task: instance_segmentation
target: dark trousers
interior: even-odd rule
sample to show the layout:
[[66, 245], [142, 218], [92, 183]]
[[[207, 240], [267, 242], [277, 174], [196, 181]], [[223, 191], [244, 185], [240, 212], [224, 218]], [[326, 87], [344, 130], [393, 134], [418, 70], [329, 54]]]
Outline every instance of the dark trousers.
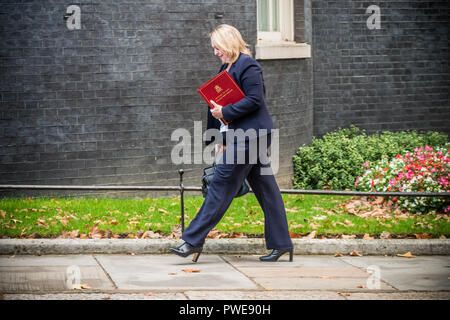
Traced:
[[[249, 148], [250, 141], [240, 143], [228, 144], [221, 161], [217, 166], [206, 197], [202, 206], [196, 216], [182, 234], [182, 240], [194, 246], [200, 246], [204, 244], [207, 234], [220, 222], [246, 177], [264, 213], [265, 223], [265, 230], [264, 235], [267, 249], [285, 249], [293, 247], [289, 233], [285, 209], [279, 188], [273, 175], [270, 163], [266, 163], [267, 155], [267, 148], [270, 143], [270, 134], [267, 145], [263, 148], [264, 154], [259, 151], [254, 155], [254, 149]], [[227, 153], [231, 152], [230, 148], [234, 148], [234, 157], [227, 157]], [[239, 160], [239, 155], [245, 155], [245, 163]]]

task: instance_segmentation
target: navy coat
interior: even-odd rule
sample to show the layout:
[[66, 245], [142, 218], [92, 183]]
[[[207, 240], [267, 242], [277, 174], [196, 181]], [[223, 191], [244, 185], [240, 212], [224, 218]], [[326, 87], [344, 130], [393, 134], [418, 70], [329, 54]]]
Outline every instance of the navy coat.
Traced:
[[[266, 129], [269, 134], [275, 127], [266, 105], [265, 94], [265, 86], [261, 67], [258, 62], [248, 55], [241, 53], [238, 59], [230, 68], [229, 73], [247, 96], [236, 103], [223, 106], [222, 113], [225, 120], [229, 122], [228, 129], [242, 129], [245, 131], [248, 129], [255, 129], [258, 137], [260, 134], [259, 129]], [[220, 130], [220, 121], [213, 117], [208, 106], [207, 129], [215, 128]], [[228, 64], [221, 65], [220, 72], [228, 68]], [[214, 141], [214, 139], [206, 141], [206, 145]], [[223, 133], [224, 139], [225, 142], [225, 133]]]

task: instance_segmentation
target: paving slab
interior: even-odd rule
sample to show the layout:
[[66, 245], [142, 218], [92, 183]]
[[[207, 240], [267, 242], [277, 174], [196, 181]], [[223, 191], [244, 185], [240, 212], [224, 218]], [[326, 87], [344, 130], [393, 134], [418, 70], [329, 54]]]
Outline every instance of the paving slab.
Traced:
[[47, 255], [43, 256], [37, 255], [0, 255], [0, 266], [5, 267], [12, 266], [16, 267], [21, 266], [25, 266], [29, 267], [36, 266], [68, 266], [72, 265], [85, 266], [97, 266], [97, 263], [92, 255]]
[[104, 273], [102, 269], [97, 266], [79, 266], [80, 277], [78, 281], [67, 281], [72, 273], [64, 266], [51, 267], [53, 266], [35, 266], [33, 267], [0, 267], [0, 292], [12, 292], [35, 291], [65, 291], [72, 290], [72, 285], [77, 283], [80, 284], [87, 284], [90, 288], [98, 290], [112, 290], [114, 288]]
[[366, 269], [370, 266], [374, 269], [379, 268], [379, 275], [381, 279], [398, 290], [413, 290], [426, 291], [433, 290], [437, 291], [442, 290], [450, 290], [450, 257], [446, 256], [436, 256], [430, 257], [426, 256], [413, 258], [391, 257], [370, 256], [366, 257], [341, 257], [342, 260], [352, 265]]
[[[193, 263], [190, 258], [184, 258], [173, 255], [97, 255], [96, 258], [107, 272], [119, 290], [141, 290], [145, 289], [154, 290], [180, 290], [203, 289], [258, 289], [258, 286], [230, 265], [217, 255], [206, 255], [204, 254], [200, 256], [201, 263]], [[199, 270], [199, 272], [185, 272], [183, 269]]]
[[63, 291], [72, 290], [72, 284], [88, 284], [90, 288], [98, 290], [110, 290], [115, 288], [92, 256], [86, 256], [79, 255], [75, 256], [0, 256], [0, 292], [48, 291]]

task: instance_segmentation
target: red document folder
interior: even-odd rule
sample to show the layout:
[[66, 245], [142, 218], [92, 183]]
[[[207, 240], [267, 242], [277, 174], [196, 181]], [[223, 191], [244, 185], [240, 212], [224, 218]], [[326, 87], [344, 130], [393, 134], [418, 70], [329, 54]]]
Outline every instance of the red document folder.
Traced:
[[[244, 93], [231, 76], [226, 70], [224, 70], [208, 81], [197, 89], [199, 93], [212, 109], [214, 107], [210, 102], [212, 99], [215, 103], [224, 107], [231, 103], [235, 103], [245, 97]], [[222, 117], [221, 121], [226, 125], [229, 124]]]

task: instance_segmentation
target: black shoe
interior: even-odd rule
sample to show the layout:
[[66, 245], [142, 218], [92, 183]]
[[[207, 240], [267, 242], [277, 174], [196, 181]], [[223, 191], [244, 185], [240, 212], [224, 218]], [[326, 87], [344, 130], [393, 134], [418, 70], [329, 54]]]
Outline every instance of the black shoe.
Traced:
[[203, 247], [201, 246], [196, 246], [198, 247], [193, 246], [186, 242], [177, 248], [170, 248], [171, 251], [176, 254], [182, 257], [186, 257], [193, 253], [194, 253], [193, 262], [197, 262], [198, 259], [202, 251]]
[[274, 249], [269, 255], [260, 257], [259, 259], [262, 261], [267, 262], [277, 261], [282, 255], [288, 252], [289, 252], [289, 261], [292, 262], [293, 260], [293, 248], [288, 248], [290, 249], [281, 249], [283, 250]]

